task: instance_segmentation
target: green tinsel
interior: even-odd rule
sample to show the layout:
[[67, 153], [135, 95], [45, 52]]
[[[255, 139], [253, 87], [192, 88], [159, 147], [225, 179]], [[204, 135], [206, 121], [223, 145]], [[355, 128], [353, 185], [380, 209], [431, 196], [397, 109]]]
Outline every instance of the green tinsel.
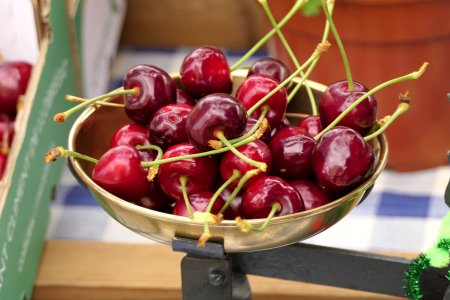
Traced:
[[449, 253], [450, 255], [450, 238], [444, 238], [446, 239], [442, 239], [438, 242], [437, 247], [441, 249], [447, 250]]
[[411, 261], [408, 271], [405, 272], [405, 284], [404, 288], [406, 293], [406, 297], [415, 300], [421, 299], [423, 295], [421, 294], [420, 287], [420, 277], [423, 270], [429, 267], [429, 261], [425, 254], [421, 253], [417, 258]]

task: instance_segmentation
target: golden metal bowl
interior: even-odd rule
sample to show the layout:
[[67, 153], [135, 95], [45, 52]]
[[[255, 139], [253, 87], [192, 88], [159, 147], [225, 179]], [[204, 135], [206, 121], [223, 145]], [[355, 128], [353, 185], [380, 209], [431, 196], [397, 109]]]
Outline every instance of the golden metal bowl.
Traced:
[[[223, 243], [226, 252], [239, 252], [260, 250], [278, 247], [304, 240], [330, 227], [340, 220], [360, 202], [365, 193], [373, 184], [385, 166], [387, 159], [388, 148], [385, 135], [381, 135], [371, 143], [376, 153], [376, 166], [372, 175], [357, 188], [348, 194], [326, 205], [311, 210], [272, 219], [267, 228], [261, 232], [242, 232], [235, 221], [224, 221], [216, 225], [209, 225], [212, 236], [211, 241]], [[148, 238], [166, 244], [170, 244], [173, 237], [182, 237], [198, 239], [203, 231], [203, 223], [186, 218], [143, 208], [116, 197], [100, 187], [92, 181], [91, 176], [93, 165], [73, 158], [68, 159], [74, 174], [91, 192], [101, 207], [112, 217], [131, 230]], [[123, 109], [103, 106], [91, 106], [78, 117], [71, 130], [69, 137], [69, 149], [98, 158], [107, 150], [112, 133], [120, 127], [130, 122]], [[288, 112], [305, 113], [310, 113], [309, 102], [305, 89], [303, 87], [291, 102], [288, 108]], [[233, 73], [234, 91], [246, 76], [246, 70], [238, 70]], [[317, 98], [326, 87], [310, 80], [309, 84]], [[261, 219], [247, 220], [256, 226], [262, 223]], [[115, 102], [122, 102], [121, 96], [108, 100]], [[173, 78], [179, 83], [179, 74], [172, 74]]]

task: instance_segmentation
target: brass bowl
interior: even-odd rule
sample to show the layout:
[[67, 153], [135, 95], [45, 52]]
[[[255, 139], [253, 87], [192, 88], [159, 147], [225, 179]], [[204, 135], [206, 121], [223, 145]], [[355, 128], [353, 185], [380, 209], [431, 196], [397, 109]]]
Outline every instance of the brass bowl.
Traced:
[[[267, 228], [261, 232], [242, 232], [237, 226], [235, 221], [224, 221], [216, 225], [209, 225], [212, 236], [211, 241], [223, 243], [226, 252], [239, 252], [260, 250], [274, 248], [304, 240], [330, 227], [340, 220], [360, 202], [364, 195], [373, 185], [386, 163], [388, 150], [385, 136], [381, 135], [371, 143], [376, 153], [376, 164], [373, 174], [357, 188], [348, 194], [326, 205], [311, 210], [272, 219]], [[198, 239], [203, 231], [203, 223], [186, 218], [144, 208], [125, 201], [111, 194], [93, 182], [91, 175], [93, 165], [73, 158], [69, 158], [69, 163], [74, 174], [91, 192], [101, 207], [112, 217], [131, 230], [148, 238], [169, 245], [174, 237], [182, 237]], [[107, 150], [112, 133], [120, 127], [130, 122], [123, 109], [103, 106], [91, 106], [81, 113], [74, 123], [69, 136], [69, 149], [98, 158]], [[301, 113], [310, 113], [309, 102], [305, 89], [303, 87], [291, 102], [287, 111]], [[233, 73], [234, 91], [246, 76], [246, 70], [238, 70]], [[310, 81], [309, 83], [317, 99], [326, 86]], [[260, 224], [264, 221], [260, 219], [248, 220], [253, 225]], [[122, 102], [121, 96], [108, 100], [115, 102]], [[179, 74], [172, 74], [173, 78], [179, 83]]]

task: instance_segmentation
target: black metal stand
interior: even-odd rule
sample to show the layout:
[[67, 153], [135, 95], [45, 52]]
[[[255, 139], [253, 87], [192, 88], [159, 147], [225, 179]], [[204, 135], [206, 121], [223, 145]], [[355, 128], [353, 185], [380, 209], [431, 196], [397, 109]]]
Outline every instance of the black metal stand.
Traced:
[[[222, 245], [208, 242], [204, 248], [197, 248], [197, 241], [183, 238], [175, 238], [171, 246], [174, 251], [187, 253], [181, 263], [182, 279], [182, 291], [184, 300], [199, 299], [251, 299], [251, 291], [246, 275], [247, 274], [318, 284], [404, 297], [403, 283], [405, 272], [409, 266], [410, 261], [402, 258], [348, 250], [299, 243], [270, 250], [254, 252], [234, 253], [225, 253]], [[441, 299], [450, 300], [450, 290], [448, 289]]]

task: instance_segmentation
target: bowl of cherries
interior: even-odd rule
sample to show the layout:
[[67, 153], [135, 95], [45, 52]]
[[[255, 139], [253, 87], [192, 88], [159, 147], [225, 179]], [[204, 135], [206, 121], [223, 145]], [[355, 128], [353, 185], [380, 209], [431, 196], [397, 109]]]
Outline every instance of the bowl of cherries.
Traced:
[[[278, 247], [302, 241], [331, 227], [347, 215], [367, 194], [386, 165], [388, 148], [384, 130], [410, 106], [408, 93], [400, 94], [400, 103], [394, 114], [378, 119], [374, 92], [400, 81], [419, 78], [426, 68], [426, 63], [417, 71], [388, 81], [370, 90], [362, 84], [352, 79], [347, 59], [343, 59], [348, 79], [327, 86], [306, 79], [319, 58], [331, 46], [324, 37], [307, 61], [292, 72], [279, 60], [268, 57], [257, 59], [247, 68], [238, 68], [251, 52], [230, 67], [222, 50], [213, 46], [200, 46], [186, 55], [178, 73], [170, 74], [154, 65], [140, 64], [125, 72], [122, 88], [94, 98], [84, 99], [69, 94], [66, 99], [81, 102], [70, 110], [56, 114], [54, 120], [62, 123], [78, 110], [85, 109], [75, 120], [69, 135], [68, 148], [58, 147], [48, 152], [45, 159], [48, 163], [60, 157], [68, 157], [73, 174], [89, 189], [101, 207], [112, 217], [131, 230], [153, 240], [168, 244], [176, 237], [196, 239], [200, 248], [208, 241], [222, 243], [226, 252], [252, 251]], [[325, 5], [324, 7], [334, 35], [338, 37]]]

